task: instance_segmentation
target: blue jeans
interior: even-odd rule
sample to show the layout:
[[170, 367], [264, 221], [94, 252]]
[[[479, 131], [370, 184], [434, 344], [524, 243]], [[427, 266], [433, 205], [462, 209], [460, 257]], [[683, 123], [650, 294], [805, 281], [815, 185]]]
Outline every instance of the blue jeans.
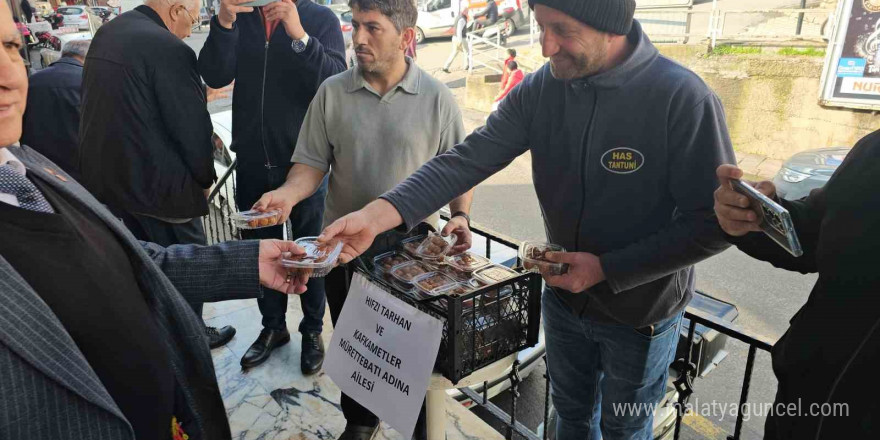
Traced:
[[548, 369], [551, 383], [551, 397], [558, 415], [556, 434], [557, 440], [652, 440], [653, 414], [649, 411], [631, 411], [616, 413], [614, 404], [657, 404], [665, 393], [669, 365], [673, 362], [680, 331], [682, 312], [656, 325], [652, 334], [621, 324], [602, 323], [576, 315], [568, 305], [551, 290], [545, 290], [542, 301]]

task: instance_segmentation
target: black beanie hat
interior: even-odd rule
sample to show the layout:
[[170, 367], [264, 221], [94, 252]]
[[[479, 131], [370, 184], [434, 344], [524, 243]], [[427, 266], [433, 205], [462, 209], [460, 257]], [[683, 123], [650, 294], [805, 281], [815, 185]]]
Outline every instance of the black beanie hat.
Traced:
[[598, 30], [620, 35], [627, 35], [631, 28], [636, 4], [635, 0], [529, 0], [529, 7], [534, 10], [535, 4], [541, 4], [560, 11]]

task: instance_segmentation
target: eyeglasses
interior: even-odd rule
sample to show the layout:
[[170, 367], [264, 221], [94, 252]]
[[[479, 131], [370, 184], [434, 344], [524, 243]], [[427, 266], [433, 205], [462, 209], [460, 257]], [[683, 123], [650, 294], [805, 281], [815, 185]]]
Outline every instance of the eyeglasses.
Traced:
[[198, 19], [191, 14], [189, 10], [185, 7], [184, 8], [184, 9], [190, 18], [192, 22], [191, 25], [194, 26], [198, 23]]

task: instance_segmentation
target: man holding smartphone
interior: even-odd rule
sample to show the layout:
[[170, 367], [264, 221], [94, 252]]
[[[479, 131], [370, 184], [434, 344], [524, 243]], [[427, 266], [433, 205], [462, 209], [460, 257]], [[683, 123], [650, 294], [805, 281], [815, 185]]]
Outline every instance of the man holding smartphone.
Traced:
[[770, 414], [765, 425], [765, 439], [806, 439], [877, 438], [880, 434], [880, 409], [872, 391], [880, 388], [876, 367], [880, 359], [880, 310], [877, 299], [880, 288], [877, 253], [880, 248], [880, 154], [880, 131], [876, 131], [859, 141], [826, 185], [802, 200], [790, 201], [777, 199], [774, 183], [766, 181], [752, 185], [788, 210], [803, 250], [803, 256], [795, 257], [762, 232], [759, 213], [751, 209], [749, 198], [733, 190], [732, 181], [743, 177], [742, 170], [730, 165], [723, 165], [716, 170], [721, 184], [715, 194], [715, 211], [722, 229], [728, 234], [728, 241], [752, 257], [769, 262], [777, 267], [803, 273], [818, 273], [819, 277], [806, 303], [794, 317], [786, 334], [775, 344], [772, 354], [773, 368], [779, 382], [775, 406], [794, 404], [803, 409], [803, 414]]
[[[332, 11], [309, 0], [278, 0], [261, 7], [247, 7], [248, 0], [221, 0], [219, 13], [211, 21], [210, 33], [198, 59], [199, 71], [209, 87], [218, 88], [235, 81], [233, 101], [233, 140], [231, 148], [237, 154], [236, 201], [241, 210], [249, 209], [263, 194], [283, 184], [291, 166], [290, 161], [305, 114], [320, 84], [327, 78], [345, 70], [344, 43], [338, 20]], [[309, 281], [307, 293], [300, 297], [304, 316], [299, 327], [302, 338], [301, 369], [306, 376], [320, 371], [325, 351], [321, 337], [326, 303], [322, 278]], [[246, 368], [257, 366], [267, 360], [272, 351], [290, 340], [286, 322], [287, 296], [279, 292], [266, 291], [259, 303], [264, 328], [240, 362]], [[327, 184], [325, 180], [314, 195], [300, 203], [290, 216], [293, 238], [317, 235], [321, 228]], [[284, 225], [243, 232], [243, 238], [282, 238]]]

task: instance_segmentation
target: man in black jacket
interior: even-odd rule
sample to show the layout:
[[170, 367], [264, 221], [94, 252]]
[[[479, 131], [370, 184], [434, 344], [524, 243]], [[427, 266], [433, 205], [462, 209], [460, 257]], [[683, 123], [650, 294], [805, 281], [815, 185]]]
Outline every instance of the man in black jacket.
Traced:
[[82, 78], [83, 74], [83, 64], [92, 40], [75, 40], [66, 43], [62, 49], [62, 58], [48, 67], [33, 74], [29, 79], [28, 100], [23, 124], [22, 143], [33, 148], [51, 160], [77, 180], [80, 180], [78, 165], [78, 151]]
[[[221, 0], [219, 13], [212, 19], [210, 33], [199, 57], [199, 71], [209, 87], [219, 88], [236, 80], [233, 101], [233, 141], [231, 147], [237, 154], [237, 203], [241, 210], [250, 208], [264, 193], [275, 189], [285, 182], [302, 122], [319, 85], [327, 78], [345, 70], [344, 43], [338, 20], [333, 12], [308, 0], [280, 0], [258, 9], [240, 6], [245, 0]], [[301, 368], [304, 374], [312, 374], [320, 370], [325, 355], [321, 337], [326, 302], [322, 278], [309, 280], [308, 291], [301, 298], [304, 317], [299, 327], [302, 338]], [[244, 368], [254, 367], [264, 362], [275, 348], [288, 342], [290, 338], [286, 323], [287, 296], [277, 292], [266, 292], [259, 304], [264, 329], [240, 362]], [[290, 216], [293, 238], [318, 235], [321, 228], [327, 184], [326, 178], [317, 192], [297, 206]], [[281, 238], [283, 226], [244, 232], [245, 238]]]
[[[195, 52], [181, 40], [189, 36], [199, 14], [199, 0], [148, 0], [145, 4], [116, 18], [101, 28], [93, 40], [84, 68], [79, 167], [83, 185], [122, 219], [136, 237], [165, 246], [176, 244], [205, 244], [206, 239], [200, 218], [208, 213], [207, 192], [216, 178], [213, 166], [212, 124], [206, 106], [205, 92], [197, 71]], [[210, 347], [222, 346], [233, 337], [235, 330], [228, 326], [221, 329], [205, 328]], [[193, 304], [194, 311], [201, 317], [202, 304]]]
[[[875, 394], [880, 385], [876, 371], [880, 356], [880, 310], [876, 296], [880, 290], [880, 273], [877, 269], [877, 253], [880, 248], [880, 155], [880, 131], [875, 131], [858, 142], [826, 185], [799, 201], [776, 200], [790, 212], [804, 255], [795, 258], [760, 231], [756, 213], [749, 209], [748, 199], [731, 189], [730, 180], [743, 177], [742, 170], [729, 165], [719, 167], [717, 173], [722, 184], [715, 193], [715, 213], [730, 242], [754, 258], [769, 262], [777, 267], [803, 273], [818, 273], [819, 277], [806, 303], [792, 319], [790, 328], [775, 345], [772, 352], [773, 368], [779, 382], [774, 410], [768, 417], [765, 428], [765, 440], [796, 439], [880, 438], [880, 409]], [[756, 188], [768, 196], [776, 198], [775, 187], [770, 181], [757, 183]], [[802, 409], [799, 414], [781, 410], [791, 405]]]

